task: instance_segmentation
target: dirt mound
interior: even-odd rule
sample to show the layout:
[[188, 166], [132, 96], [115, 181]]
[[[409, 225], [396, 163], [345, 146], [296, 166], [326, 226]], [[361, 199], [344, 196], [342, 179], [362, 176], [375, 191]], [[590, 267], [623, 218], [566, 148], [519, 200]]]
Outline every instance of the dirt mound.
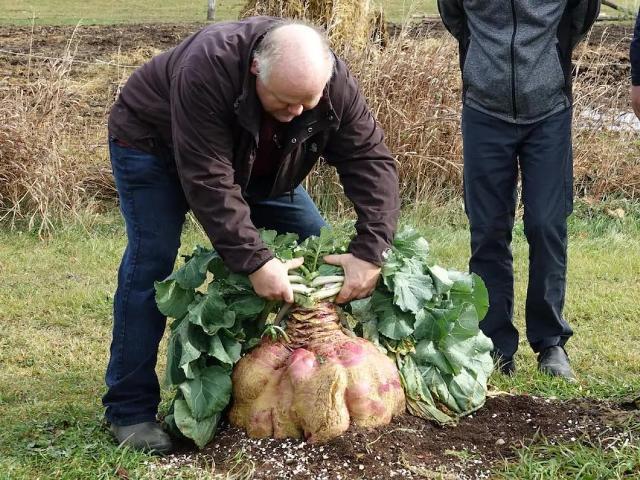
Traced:
[[245, 468], [256, 469], [251, 479], [365, 479], [374, 480], [432, 478], [458, 478], [466, 479], [487, 478], [491, 467], [514, 456], [514, 449], [523, 444], [530, 444], [543, 436], [552, 441], [573, 442], [615, 432], [621, 421], [634, 415], [638, 418], [638, 412], [622, 411], [610, 404], [583, 400], [560, 401], [529, 396], [500, 395], [489, 398], [485, 406], [473, 415], [463, 419], [457, 427], [442, 428], [413, 416], [405, 415], [397, 417], [387, 426], [372, 430], [353, 428], [337, 439], [322, 445], [312, 445], [296, 440], [250, 439], [239, 429], [223, 426], [211, 444], [198, 454], [183, 444], [178, 452], [164, 460], [169, 465], [201, 463], [205, 459], [214, 464], [216, 473], [237, 469], [240, 457]]

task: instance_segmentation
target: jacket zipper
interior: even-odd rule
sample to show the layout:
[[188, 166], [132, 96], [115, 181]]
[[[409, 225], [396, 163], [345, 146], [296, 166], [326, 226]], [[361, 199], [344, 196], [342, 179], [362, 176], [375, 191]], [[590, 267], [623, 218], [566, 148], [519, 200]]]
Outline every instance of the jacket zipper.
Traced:
[[513, 31], [511, 41], [511, 55], [512, 95], [513, 114], [514, 120], [517, 118], [516, 95], [515, 64], [515, 40], [517, 28], [517, 20], [515, 6], [515, 0], [511, 0], [512, 13], [513, 19]]

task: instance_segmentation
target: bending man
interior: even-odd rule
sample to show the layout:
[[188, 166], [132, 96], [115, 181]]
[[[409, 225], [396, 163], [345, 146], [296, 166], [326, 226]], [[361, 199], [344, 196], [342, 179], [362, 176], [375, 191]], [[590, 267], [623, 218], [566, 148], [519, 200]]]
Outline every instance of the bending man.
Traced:
[[345, 64], [332, 53], [324, 36], [309, 26], [266, 17], [255, 17], [241, 21], [214, 24], [192, 35], [175, 48], [157, 56], [132, 74], [112, 109], [109, 120], [111, 160], [129, 241], [118, 274], [111, 355], [106, 375], [108, 390], [103, 400], [115, 439], [136, 448], [167, 452], [172, 447], [169, 438], [155, 421], [160, 395], [155, 369], [158, 345], [165, 328], [165, 319], [156, 308], [153, 282], [167, 277], [174, 265], [186, 212], [191, 209], [228, 267], [235, 272], [248, 274], [256, 293], [268, 299], [294, 300], [287, 276], [288, 269], [298, 267], [298, 262], [281, 263], [259, 238], [258, 227], [298, 233], [302, 239], [317, 233], [325, 222], [301, 184], [321, 155], [337, 169], [345, 191], [357, 213], [356, 234], [348, 253], [331, 259], [345, 268], [346, 279], [337, 301], [344, 302], [369, 295], [375, 286], [385, 252], [392, 241], [399, 212], [398, 182], [395, 164], [383, 142], [383, 136]]

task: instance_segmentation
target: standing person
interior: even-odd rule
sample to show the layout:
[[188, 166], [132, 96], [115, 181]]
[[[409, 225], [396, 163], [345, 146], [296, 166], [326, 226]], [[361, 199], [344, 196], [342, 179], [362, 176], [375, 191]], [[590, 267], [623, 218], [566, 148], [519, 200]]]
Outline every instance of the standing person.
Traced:
[[528, 341], [538, 356], [539, 371], [573, 380], [574, 376], [564, 346], [573, 333], [562, 314], [565, 296], [567, 247], [567, 216], [572, 212], [572, 150], [571, 137], [572, 103], [571, 55], [575, 46], [585, 35], [597, 17], [600, 2], [596, 0], [527, 1], [523, 0], [438, 0], [438, 6], [443, 23], [459, 43], [463, 88], [462, 128], [464, 161], [463, 173], [465, 209], [470, 222], [471, 246], [470, 270], [483, 278], [489, 291], [490, 309], [481, 324], [482, 331], [494, 342], [494, 355], [503, 373], [512, 374], [515, 368], [514, 358], [518, 345], [518, 332], [513, 323], [513, 266], [511, 244], [517, 198], [516, 191], [518, 170], [521, 176], [525, 234], [529, 244], [529, 278], [525, 311]]
[[154, 281], [164, 279], [173, 269], [186, 212], [191, 209], [230, 270], [248, 275], [258, 296], [292, 303], [294, 295], [286, 273], [302, 263], [300, 258], [283, 264], [260, 239], [257, 227], [297, 233], [303, 238], [318, 233], [324, 221], [301, 183], [322, 154], [337, 170], [347, 196], [352, 200], [357, 214], [356, 231], [349, 253], [325, 259], [345, 269], [345, 283], [336, 300], [340, 303], [369, 295], [376, 285], [384, 255], [392, 242], [399, 213], [398, 180], [395, 163], [383, 141], [383, 135], [343, 61], [334, 56], [324, 35], [310, 26], [266, 17], [255, 17], [245, 20], [210, 25], [136, 70], [123, 88], [109, 116], [110, 155], [129, 241], [119, 270], [114, 305], [113, 337], [106, 379], [108, 390], [102, 401], [115, 438], [133, 448], [169, 452], [172, 443], [155, 420], [160, 396], [155, 369], [158, 345], [165, 329], [165, 319], [157, 309], [154, 296]]
[[631, 81], [632, 85], [631, 90], [631, 101], [634, 112], [638, 119], [640, 119], [640, 8], [635, 23], [634, 35], [630, 47], [631, 77]]

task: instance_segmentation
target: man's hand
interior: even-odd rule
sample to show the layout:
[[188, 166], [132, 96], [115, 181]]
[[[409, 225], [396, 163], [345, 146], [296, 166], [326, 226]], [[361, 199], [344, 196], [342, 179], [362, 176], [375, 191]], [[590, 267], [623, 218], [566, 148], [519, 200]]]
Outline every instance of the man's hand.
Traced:
[[329, 264], [341, 266], [344, 270], [345, 274], [345, 278], [343, 286], [336, 299], [336, 303], [341, 304], [346, 303], [354, 299], [359, 299], [364, 298], [372, 294], [377, 282], [381, 269], [377, 266], [364, 260], [358, 258], [351, 254], [341, 254], [337, 255], [329, 255], [324, 257], [324, 261]]
[[640, 119], [640, 86], [632, 86], [631, 89], [631, 99], [632, 107], [637, 118]]
[[302, 257], [283, 262], [276, 258], [271, 259], [255, 272], [248, 276], [257, 295], [270, 300], [282, 300], [287, 303], [292, 303], [294, 300], [292, 288], [288, 278], [288, 271], [297, 268], [303, 264], [304, 259]]

